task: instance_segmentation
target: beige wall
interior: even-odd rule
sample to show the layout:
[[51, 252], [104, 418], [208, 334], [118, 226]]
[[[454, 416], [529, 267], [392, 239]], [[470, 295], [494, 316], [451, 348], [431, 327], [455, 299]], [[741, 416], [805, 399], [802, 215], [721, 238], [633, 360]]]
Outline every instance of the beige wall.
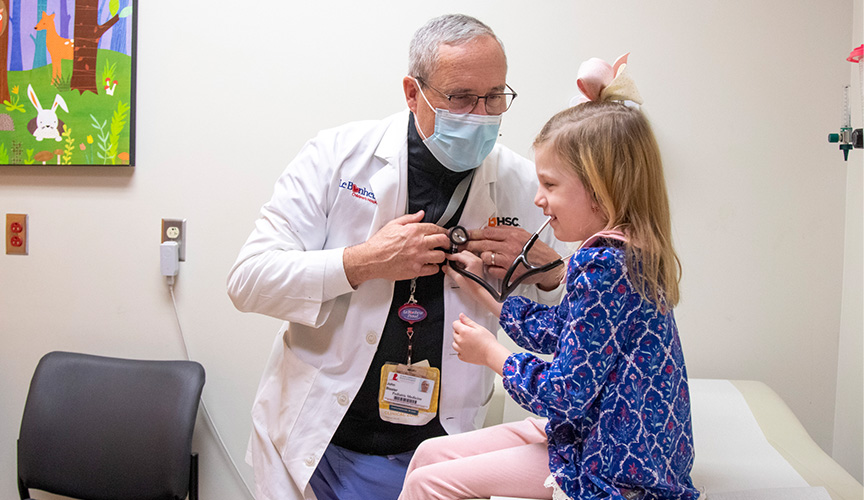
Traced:
[[[864, 321], [864, 288], [862, 284], [864, 269], [864, 195], [864, 155], [858, 153], [850, 161], [847, 172], [845, 245], [842, 309], [838, 365], [837, 394], [833, 448], [834, 456], [861, 482], [864, 475], [864, 454], [861, 449], [864, 438], [864, 423], [861, 418], [864, 405], [864, 370], [861, 363], [864, 358], [864, 342], [862, 336]], [[853, 111], [853, 125], [859, 129], [864, 121], [864, 104], [862, 100], [861, 79], [863, 63], [852, 66], [850, 81], [850, 104]], [[862, 20], [864, 13], [861, 0], [854, 0], [854, 27], [851, 48], [862, 44]]]
[[[204, 398], [229, 449], [248, 482], [253, 476], [243, 460], [250, 425], [249, 408], [279, 321], [235, 312], [224, 291], [225, 276], [284, 165], [317, 130], [351, 120], [381, 117], [404, 107], [401, 88], [409, 37], [426, 18], [459, 10], [487, 21], [505, 41], [510, 59], [509, 83], [521, 94], [505, 119], [501, 141], [524, 154], [542, 123], [573, 96], [578, 62], [594, 55], [609, 60], [632, 50], [631, 67], [664, 152], [677, 246], [684, 266], [683, 299], [677, 313], [690, 376], [763, 380], [783, 397], [823, 449], [833, 450], [861, 480], [861, 355], [861, 271], [861, 210], [843, 200], [861, 200], [862, 151], [853, 152], [848, 163], [825, 136], [840, 127], [840, 88], [850, 80], [849, 49], [861, 42], [860, 19], [853, 32], [853, 11], [862, 0], [727, 2], [643, 2], [521, 1], [359, 2], [219, 2], [150, 0], [139, 4], [137, 129], [138, 167], [124, 170], [3, 167], [0, 171], [0, 213], [30, 213], [30, 256], [0, 256], [0, 395], [0, 497], [14, 497], [15, 441], [31, 372], [42, 353], [59, 349], [138, 358], [179, 358], [183, 351], [167, 289], [158, 270], [159, 218], [180, 217], [188, 219], [188, 250], [175, 287], [180, 316], [192, 356], [208, 370]], [[241, 498], [245, 492], [205, 421], [200, 419], [194, 447], [202, 453], [202, 498]]]

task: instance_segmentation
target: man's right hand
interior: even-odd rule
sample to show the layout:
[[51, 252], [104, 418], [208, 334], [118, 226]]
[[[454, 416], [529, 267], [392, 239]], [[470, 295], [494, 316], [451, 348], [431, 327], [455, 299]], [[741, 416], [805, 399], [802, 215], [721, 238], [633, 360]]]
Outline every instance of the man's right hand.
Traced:
[[416, 213], [404, 215], [389, 222], [365, 242], [345, 249], [343, 255], [343, 263], [349, 283], [355, 288], [365, 281], [372, 279], [404, 280], [420, 276], [432, 275], [438, 272], [441, 264], [445, 258], [445, 252], [441, 249], [449, 247], [449, 240], [446, 229], [431, 223], [422, 223], [424, 212], [420, 211]]

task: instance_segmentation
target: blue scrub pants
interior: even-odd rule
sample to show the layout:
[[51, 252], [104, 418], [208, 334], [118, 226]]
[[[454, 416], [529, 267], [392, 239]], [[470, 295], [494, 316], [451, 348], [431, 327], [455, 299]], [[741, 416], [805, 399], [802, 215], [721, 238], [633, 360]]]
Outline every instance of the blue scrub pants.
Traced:
[[330, 444], [324, 454], [310, 481], [311, 486], [318, 500], [396, 500], [400, 494], [407, 469], [414, 452], [411, 451], [397, 455], [382, 456], [368, 455], [355, 452]]

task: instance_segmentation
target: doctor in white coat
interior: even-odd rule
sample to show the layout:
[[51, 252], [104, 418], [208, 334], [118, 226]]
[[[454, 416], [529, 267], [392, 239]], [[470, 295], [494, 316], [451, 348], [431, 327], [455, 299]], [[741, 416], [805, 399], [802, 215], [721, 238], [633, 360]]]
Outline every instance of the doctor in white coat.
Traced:
[[[398, 496], [402, 476], [415, 446], [411, 439], [476, 429], [482, 425], [493, 388], [493, 373], [484, 367], [461, 362], [452, 347], [452, 324], [462, 311], [495, 332], [498, 321], [439, 271], [450, 244], [444, 226], [462, 225], [472, 231], [469, 248], [483, 257], [490, 278], [500, 278], [529, 236], [546, 218], [532, 203], [537, 183], [532, 163], [495, 142], [501, 117], [516, 96], [505, 83], [507, 65], [502, 44], [487, 26], [468, 16], [451, 15], [433, 19], [417, 32], [411, 46], [409, 74], [403, 81], [408, 110], [379, 121], [358, 122], [323, 131], [309, 141], [284, 171], [228, 277], [228, 294], [238, 309], [284, 319], [259, 386], [252, 413], [253, 429], [247, 459], [254, 467], [258, 500], [353, 498], [385, 499]], [[378, 414], [363, 409], [375, 406], [381, 362], [405, 363], [403, 345], [407, 324], [393, 317], [410, 282], [431, 312], [440, 310], [435, 335], [423, 333], [435, 348], [415, 351], [414, 362], [428, 359], [440, 372], [437, 415], [425, 427], [380, 422]], [[549, 272], [516, 292], [547, 302], [558, 301], [559, 275]], [[549, 262], [567, 250], [548, 233], [530, 254], [532, 262]], [[385, 447], [364, 444], [366, 436], [381, 430]], [[453, 178], [454, 186], [442, 187], [420, 175], [423, 169], [435, 179]]]

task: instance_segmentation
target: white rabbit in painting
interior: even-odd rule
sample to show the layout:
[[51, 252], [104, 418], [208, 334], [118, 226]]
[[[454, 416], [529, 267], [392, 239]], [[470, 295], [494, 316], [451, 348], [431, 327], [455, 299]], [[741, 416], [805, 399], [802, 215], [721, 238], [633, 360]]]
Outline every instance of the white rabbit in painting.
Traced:
[[37, 110], [37, 117], [30, 121], [28, 125], [28, 130], [33, 134], [37, 141], [41, 141], [44, 139], [53, 139], [60, 142], [63, 129], [63, 122], [59, 120], [56, 111], [58, 105], [68, 113], [67, 105], [61, 95], [57, 94], [50, 109], [42, 109], [41, 105], [31, 85], [28, 85], [27, 93], [31, 102]]

